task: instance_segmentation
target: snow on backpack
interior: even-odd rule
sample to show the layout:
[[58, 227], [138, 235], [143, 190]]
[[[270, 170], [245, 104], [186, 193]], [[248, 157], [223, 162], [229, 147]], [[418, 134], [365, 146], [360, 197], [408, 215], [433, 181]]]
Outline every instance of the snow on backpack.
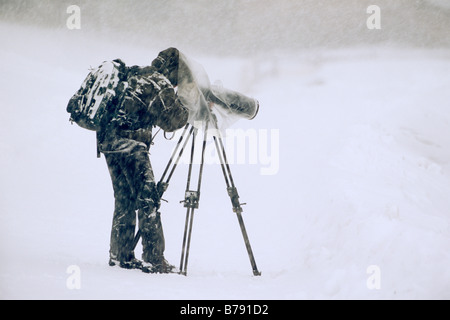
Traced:
[[70, 121], [76, 123], [81, 127], [90, 130], [99, 131], [106, 120], [107, 122], [107, 113], [112, 114], [111, 109], [115, 107], [117, 101], [120, 97], [120, 90], [119, 86], [127, 83], [122, 82], [126, 79], [126, 66], [120, 59], [112, 61], [105, 61], [97, 68], [90, 71], [82, 84], [80, 89], [70, 99], [66, 110], [70, 115]]

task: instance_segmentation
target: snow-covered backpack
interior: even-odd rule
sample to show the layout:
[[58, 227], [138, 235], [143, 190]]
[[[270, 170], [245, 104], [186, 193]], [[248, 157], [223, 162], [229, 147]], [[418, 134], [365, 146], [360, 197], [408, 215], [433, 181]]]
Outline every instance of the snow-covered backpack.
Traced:
[[66, 110], [70, 115], [70, 121], [76, 123], [81, 127], [90, 130], [99, 131], [106, 120], [107, 114], [112, 112], [116, 105], [117, 100], [119, 99], [124, 85], [123, 80], [126, 80], [126, 65], [118, 59], [113, 61], [105, 61], [97, 68], [90, 71], [82, 84], [80, 89], [70, 99]]

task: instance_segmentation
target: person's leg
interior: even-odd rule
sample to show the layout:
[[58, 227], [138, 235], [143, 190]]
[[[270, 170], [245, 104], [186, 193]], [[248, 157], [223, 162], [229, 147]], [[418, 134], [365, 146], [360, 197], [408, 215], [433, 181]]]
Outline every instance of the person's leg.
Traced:
[[146, 262], [150, 263], [155, 267], [153, 270], [159, 272], [168, 272], [174, 266], [170, 266], [164, 258], [165, 242], [163, 230], [160, 215], [158, 211], [160, 205], [159, 200], [156, 194], [156, 188], [154, 176], [147, 150], [144, 148], [135, 148], [128, 160], [128, 168], [135, 168], [132, 171], [136, 195], [136, 206], [138, 209], [139, 227], [141, 234], [141, 238], [143, 249], [142, 259]]
[[165, 242], [163, 230], [160, 215], [160, 213], [154, 209], [151, 212], [146, 209], [142, 209], [144, 210], [139, 210], [139, 227], [141, 231], [142, 237], [143, 252], [142, 259], [147, 262], [156, 263], [164, 259]]
[[119, 153], [117, 154], [105, 154], [105, 156], [112, 182], [114, 193], [115, 203], [110, 242], [110, 259], [122, 262], [132, 261], [134, 258], [134, 254], [132, 246], [134, 237], [136, 221], [135, 194], [126, 173], [125, 156]]

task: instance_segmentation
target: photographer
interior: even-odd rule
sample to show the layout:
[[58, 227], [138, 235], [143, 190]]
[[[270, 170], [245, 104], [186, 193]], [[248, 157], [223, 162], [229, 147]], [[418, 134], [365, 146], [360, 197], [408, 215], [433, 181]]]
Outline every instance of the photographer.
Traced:
[[[149, 157], [149, 149], [152, 143], [152, 127], [157, 126], [166, 132], [172, 132], [186, 125], [186, 131], [189, 123], [192, 133], [195, 126], [204, 125], [205, 139], [209, 122], [217, 132], [239, 118], [253, 119], [258, 112], [259, 104], [257, 100], [219, 86], [211, 86], [208, 76], [201, 65], [189, 59], [175, 48], [170, 48], [160, 52], [149, 67], [132, 66], [128, 67], [119, 59], [104, 62], [97, 68], [91, 70], [79, 89], [71, 98], [66, 109], [71, 115], [69, 121], [77, 123], [81, 128], [96, 131], [97, 137], [97, 156], [104, 154], [111, 177], [114, 193], [115, 203], [109, 250], [110, 257], [109, 265], [130, 269], [139, 269], [151, 273], [169, 273], [175, 268], [164, 259], [165, 244], [159, 209], [161, 196], [168, 185], [156, 184]], [[135, 258], [134, 249], [140, 237], [143, 248], [142, 261]], [[230, 193], [235, 212], [241, 212], [237, 191]], [[138, 221], [138, 233], [134, 233]]]
[[[118, 265], [123, 268], [132, 269], [141, 269], [146, 272], [170, 273], [174, 267], [167, 262], [164, 257], [164, 236], [159, 212], [160, 200], [156, 190], [155, 180], [148, 153], [152, 140], [152, 127], [157, 125], [167, 132], [172, 132], [184, 126], [188, 119], [188, 111], [180, 101], [174, 89], [177, 85], [178, 71], [178, 59], [179, 53], [177, 49], [171, 48], [161, 51], [150, 67], [127, 67], [126, 74], [127, 87], [123, 89], [123, 98], [112, 116], [98, 133], [98, 149], [104, 154], [108, 167], [113, 185], [115, 204], [110, 243], [110, 266]], [[136, 219], [136, 210], [138, 214], [138, 224], [142, 240], [143, 252], [141, 261], [135, 258], [133, 241], [135, 233]]]

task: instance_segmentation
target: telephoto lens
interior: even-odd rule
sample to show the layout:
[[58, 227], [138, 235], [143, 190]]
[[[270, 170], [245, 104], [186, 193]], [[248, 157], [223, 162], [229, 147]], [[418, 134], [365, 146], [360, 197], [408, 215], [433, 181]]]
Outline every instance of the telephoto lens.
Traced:
[[226, 112], [237, 116], [243, 118], [250, 120], [256, 117], [259, 110], [259, 104], [258, 100], [246, 96], [238, 92], [234, 91], [221, 87], [216, 86], [212, 86], [210, 92], [206, 93], [206, 99], [212, 102], [222, 108]]

